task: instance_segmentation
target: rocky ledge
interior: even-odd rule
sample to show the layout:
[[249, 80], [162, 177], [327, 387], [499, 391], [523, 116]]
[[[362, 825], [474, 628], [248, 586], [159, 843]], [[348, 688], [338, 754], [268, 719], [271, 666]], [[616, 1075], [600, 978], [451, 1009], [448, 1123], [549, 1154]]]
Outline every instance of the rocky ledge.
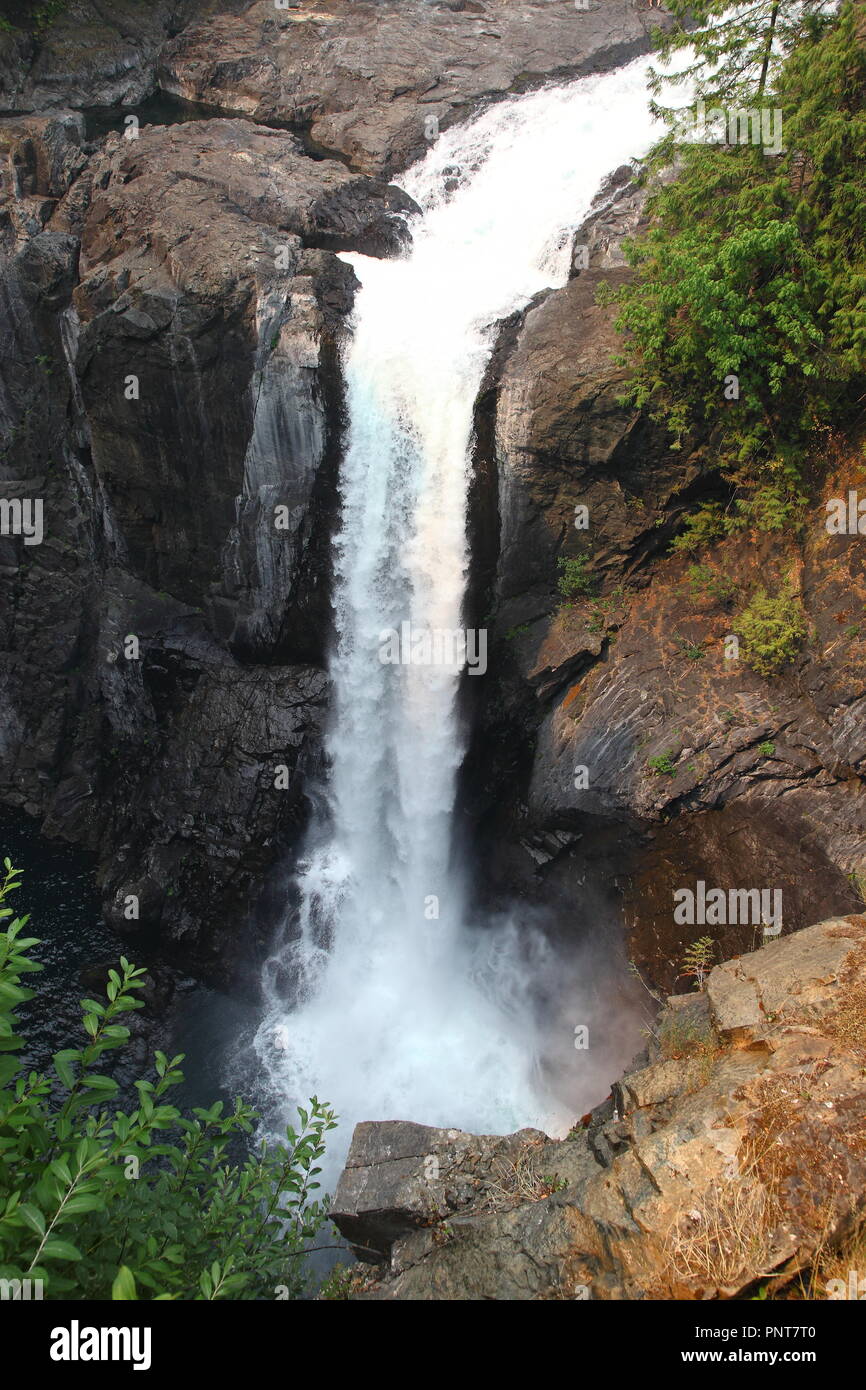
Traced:
[[669, 20], [628, 0], [590, 0], [585, 10], [570, 0], [369, 0], [296, 0], [276, 9], [271, 0], [259, 0], [240, 13], [191, 24], [162, 51], [157, 77], [160, 88], [172, 94], [249, 113], [261, 121], [278, 120], [305, 132], [317, 147], [344, 158], [355, 168], [370, 174], [394, 173], [425, 151], [425, 124], [433, 117], [441, 130], [463, 118], [479, 103], [553, 79], [606, 71], [648, 50], [651, 29]]
[[849, 1233], [866, 1203], [866, 1055], [861, 1032], [866, 993], [866, 916], [855, 915], [824, 921], [713, 968], [703, 992], [669, 998], [650, 1029], [647, 1050], [612, 1088], [612, 1095], [559, 1142], [533, 1129], [500, 1138], [396, 1122], [359, 1124], [333, 1203], [332, 1218], [362, 1259], [352, 1296], [370, 1300], [733, 1298], [759, 1283], [778, 1288]]

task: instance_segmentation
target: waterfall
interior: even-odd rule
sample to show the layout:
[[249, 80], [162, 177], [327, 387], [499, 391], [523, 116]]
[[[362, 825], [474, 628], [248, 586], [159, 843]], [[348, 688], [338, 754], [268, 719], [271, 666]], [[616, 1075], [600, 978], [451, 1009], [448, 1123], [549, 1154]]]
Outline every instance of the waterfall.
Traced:
[[554, 1133], [572, 1118], [546, 1090], [538, 1063], [543, 1033], [528, 998], [534, 952], [544, 949], [514, 925], [467, 922], [463, 886], [450, 861], [455, 778], [464, 751], [456, 704], [462, 660], [398, 664], [383, 660], [383, 635], [408, 623], [412, 634], [455, 632], [461, 625], [467, 566], [466, 511], [472, 410], [499, 321], [542, 290], [566, 282], [571, 239], [607, 172], [646, 150], [659, 132], [647, 113], [646, 59], [621, 69], [498, 103], [472, 122], [445, 132], [401, 181], [420, 207], [406, 258], [386, 262], [346, 254], [361, 282], [345, 364], [350, 429], [341, 479], [342, 518], [335, 546], [336, 641], [331, 663], [334, 694], [325, 810], [314, 822], [299, 873], [300, 913], [264, 970], [266, 1013], [255, 1047], [274, 1095], [282, 1097], [285, 1114], [314, 1093], [337, 1109], [342, 1125], [332, 1150], [338, 1166], [358, 1119], [400, 1119], [501, 1133], [531, 1123]]

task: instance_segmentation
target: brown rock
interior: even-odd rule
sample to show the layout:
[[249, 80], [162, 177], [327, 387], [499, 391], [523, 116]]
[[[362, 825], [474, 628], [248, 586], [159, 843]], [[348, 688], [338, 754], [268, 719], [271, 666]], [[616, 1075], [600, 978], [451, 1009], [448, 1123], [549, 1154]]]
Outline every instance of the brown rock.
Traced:
[[[653, 1062], [623, 1077], [617, 1088], [632, 1108], [618, 1127], [624, 1139], [614, 1150], [599, 1145], [595, 1122], [559, 1145], [523, 1135], [509, 1136], [509, 1162], [527, 1174], [513, 1202], [492, 1200], [489, 1173], [461, 1204], [436, 1219], [431, 1204], [424, 1206], [426, 1228], [389, 1197], [388, 1162], [379, 1164], [379, 1129], [386, 1139], [402, 1126], [358, 1126], [354, 1167], [341, 1183], [343, 1199], [335, 1220], [348, 1235], [359, 1217], [345, 1197], [376, 1190], [376, 1230], [390, 1250], [389, 1268], [372, 1273], [362, 1297], [376, 1299], [445, 1299], [682, 1298], [735, 1297], [759, 1280], [782, 1283], [810, 1261], [818, 1247], [841, 1240], [866, 1205], [866, 1084], [861, 1036], [849, 1037], [839, 1023], [850, 1003], [861, 1008], [866, 987], [866, 917], [827, 921], [713, 970], [707, 992], [718, 1027], [679, 1059], [659, 1053], [679, 1036], [666, 1031], [691, 1008], [677, 1001], [659, 1019]], [[495, 1140], [407, 1126], [413, 1133], [413, 1149], [422, 1150], [447, 1133], [456, 1162], [448, 1171], [455, 1190], [475, 1173], [474, 1155]], [[745, 1011], [729, 993], [731, 981], [750, 996], [765, 990], [777, 1007]], [[735, 1047], [729, 1041], [749, 1012], [749, 1047]], [[541, 1174], [562, 1174], [564, 1185], [545, 1183]]]
[[547, 80], [606, 70], [648, 50], [650, 29], [661, 21], [620, 0], [578, 11], [571, 0], [531, 0], [505, 5], [484, 0], [454, 6], [419, 0], [308, 0], [276, 11], [272, 0], [260, 0], [241, 13], [191, 24], [162, 51], [157, 80], [166, 92], [252, 114], [259, 120], [284, 122], [307, 132], [315, 147], [342, 154], [354, 168], [370, 174], [394, 171], [412, 162], [425, 148], [424, 121], [432, 115], [444, 129], [480, 102]]

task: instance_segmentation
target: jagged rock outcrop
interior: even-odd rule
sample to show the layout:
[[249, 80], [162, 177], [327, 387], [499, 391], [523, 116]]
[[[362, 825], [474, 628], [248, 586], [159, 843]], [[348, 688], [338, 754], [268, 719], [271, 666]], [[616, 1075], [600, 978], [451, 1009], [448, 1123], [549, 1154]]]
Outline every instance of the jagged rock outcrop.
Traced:
[[[624, 168], [608, 182], [589, 221], [575, 234], [575, 277], [505, 325], [478, 404], [479, 473], [489, 496], [480, 562], [485, 586], [477, 612], [492, 614], [494, 653], [467, 777], [467, 805], [480, 819], [491, 883], [554, 904], [564, 917], [594, 922], [626, 911], [634, 958], [659, 985], [673, 987], [683, 933], [673, 920], [673, 891], [702, 879], [711, 885], [781, 889], [786, 931], [805, 925], [822, 911], [849, 912], [861, 902], [850, 876], [862, 867], [865, 652], [856, 620], [864, 567], [857, 537], [828, 537], [819, 499], [802, 542], [791, 533], [743, 531], [695, 556], [669, 554], [668, 544], [695, 503], [724, 495], [709, 437], [675, 450], [665, 429], [622, 400], [624, 370], [613, 362], [619, 345], [612, 310], [598, 301], [598, 288], [627, 280], [621, 239], [641, 228], [645, 193]], [[775, 592], [788, 582], [804, 606], [810, 633], [793, 664], [770, 681], [726, 653], [736, 613], [760, 584]], [[586, 591], [565, 602], [557, 589], [560, 563], [569, 557], [585, 567]], [[731, 923], [719, 927], [725, 953], [749, 948], [751, 926]], [[829, 478], [829, 495], [844, 495], [845, 484]]]
[[203, 972], [218, 972], [230, 957], [233, 931], [304, 824], [304, 776], [317, 765], [327, 692], [322, 669], [330, 622], [329, 553], [343, 415], [339, 350], [357, 281], [335, 249], [387, 255], [401, 247], [412, 202], [401, 191], [304, 154], [294, 136], [231, 119], [145, 129], [135, 141], [114, 135], [98, 147], [86, 144], [75, 112], [0, 121], [0, 149], [5, 155], [0, 221], [5, 243], [0, 394], [2, 496], [42, 503], [44, 538], [32, 546], [19, 534], [0, 538], [2, 672], [0, 676], [0, 796], [43, 820], [45, 829], [99, 851], [107, 914], [125, 933], [157, 934]]
[[13, 251], [17, 242], [34, 235], [41, 230], [54, 211], [56, 204], [85, 167], [88, 159], [83, 149], [84, 121], [80, 112], [61, 111], [48, 115], [36, 115], [0, 121], [0, 249]]
[[45, 110], [59, 106], [86, 106], [136, 103], [153, 91], [155, 63], [162, 47], [188, 18], [208, 8], [208, 0], [149, 0], [145, 5], [136, 0], [69, 0], [34, 31], [26, 13], [15, 13], [20, 8], [13, 4], [12, 29], [0, 32], [0, 109], [24, 111]]
[[776, 1288], [849, 1233], [866, 1205], [866, 1085], [861, 1022], [866, 993], [866, 917], [852, 916], [820, 923], [715, 967], [704, 993], [670, 998], [656, 1022], [647, 1051], [615, 1085], [612, 1096], [559, 1143], [534, 1130], [499, 1138], [393, 1122], [359, 1125], [332, 1206], [332, 1217], [365, 1262], [354, 1285], [355, 1296], [367, 1299], [609, 1299], [734, 1297], [760, 1282]]

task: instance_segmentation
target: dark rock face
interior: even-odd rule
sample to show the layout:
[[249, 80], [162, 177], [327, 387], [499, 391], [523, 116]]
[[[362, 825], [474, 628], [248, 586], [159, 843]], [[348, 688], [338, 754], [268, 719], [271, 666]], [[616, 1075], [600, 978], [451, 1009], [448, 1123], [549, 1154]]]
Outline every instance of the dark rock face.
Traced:
[[138, 102], [153, 90], [153, 74], [156, 57], [167, 39], [198, 7], [189, 0], [151, 0], [145, 5], [132, 0], [73, 0], [37, 40], [20, 30], [0, 34], [0, 100], [4, 109], [31, 111], [67, 105], [82, 106]]
[[49, 111], [59, 107], [134, 106], [155, 92], [157, 63], [163, 47], [192, 20], [207, 22], [209, 16], [243, 12], [250, 0], [69, 0], [42, 26], [33, 27], [34, 11], [17, 0], [10, 0], [7, 17], [13, 28], [0, 31], [0, 111]]
[[293, 136], [227, 119], [144, 131], [136, 141], [113, 136], [100, 148], [82, 147], [78, 116], [62, 113], [0, 123], [0, 150], [6, 156], [0, 219], [7, 254], [3, 260], [0, 494], [11, 504], [42, 502], [45, 537], [35, 545], [18, 533], [0, 537], [2, 672], [0, 676], [0, 796], [42, 818], [46, 830], [98, 850], [108, 916], [124, 933], [157, 935], [202, 972], [222, 970], [237, 928], [273, 864], [297, 838], [305, 819], [304, 780], [317, 765], [327, 692], [322, 668], [330, 625], [329, 554], [343, 416], [339, 350], [357, 282], [334, 248], [386, 255], [402, 246], [411, 201], [397, 190], [304, 155]]
[[[839, 642], [840, 630], [855, 615], [864, 580], [857, 538], [827, 537], [819, 503], [801, 549], [785, 533], [743, 534], [698, 557], [704, 565], [733, 577], [731, 592], [720, 599], [689, 576], [690, 558], [665, 553], [684, 512], [715, 493], [712, 440], [694, 440], [683, 451], [671, 451], [665, 431], [620, 400], [623, 375], [611, 360], [618, 347], [610, 310], [595, 302], [600, 281], [616, 286], [626, 275], [621, 239], [641, 225], [643, 194], [622, 170], [603, 189], [596, 212], [575, 236], [575, 278], [506, 325], [478, 405], [479, 470], [486, 483], [485, 553], [478, 556], [486, 592], [477, 598], [478, 613], [493, 613], [491, 669], [465, 779], [467, 808], [480, 819], [490, 883], [555, 905], [564, 923], [625, 915], [632, 932], [632, 955], [657, 983], [672, 989], [686, 939], [702, 934], [673, 923], [674, 891], [704, 879], [708, 886], [779, 888], [783, 893], [786, 931], [805, 925], [824, 911], [852, 911], [860, 900], [848, 877], [861, 866], [864, 664], [861, 639]], [[734, 614], [758, 584], [776, 587], [792, 572], [813, 633], [794, 665], [769, 682], [724, 653]], [[560, 559], [582, 557], [592, 588], [565, 602], [557, 590]], [[710, 931], [726, 953], [751, 947], [752, 928], [729, 924]]]
[[[399, 247], [406, 226], [395, 215], [413, 204], [396, 190], [354, 177], [339, 165], [315, 163], [296, 151], [292, 137], [237, 122], [216, 121], [144, 131], [137, 142], [120, 142], [92, 174], [94, 193], [82, 226], [83, 277], [75, 295], [78, 368], [95, 465], [122, 526], [133, 573], [207, 611], [211, 627], [240, 654], [321, 661], [328, 620], [326, 543], [332, 509], [334, 448], [340, 413], [336, 342], [356, 284], [349, 268], [318, 248], [320, 243], [384, 252]], [[233, 459], [231, 487], [214, 487], [214, 469]], [[127, 401], [123, 383], [137, 377], [139, 399]]]
[[845, 1239], [866, 1205], [866, 1166], [861, 1129], [866, 1092], [858, 1030], [851, 1026], [866, 987], [866, 917], [827, 920], [713, 969], [704, 993], [669, 998], [651, 1024], [649, 1045], [614, 1085], [612, 1095], [558, 1142], [533, 1129], [498, 1138], [397, 1122], [358, 1125], [332, 1207], [332, 1218], [362, 1259], [351, 1296], [372, 1300], [515, 1300], [700, 1299], [737, 1297], [760, 1279], [773, 1291], [809, 1265], [818, 1247]]

